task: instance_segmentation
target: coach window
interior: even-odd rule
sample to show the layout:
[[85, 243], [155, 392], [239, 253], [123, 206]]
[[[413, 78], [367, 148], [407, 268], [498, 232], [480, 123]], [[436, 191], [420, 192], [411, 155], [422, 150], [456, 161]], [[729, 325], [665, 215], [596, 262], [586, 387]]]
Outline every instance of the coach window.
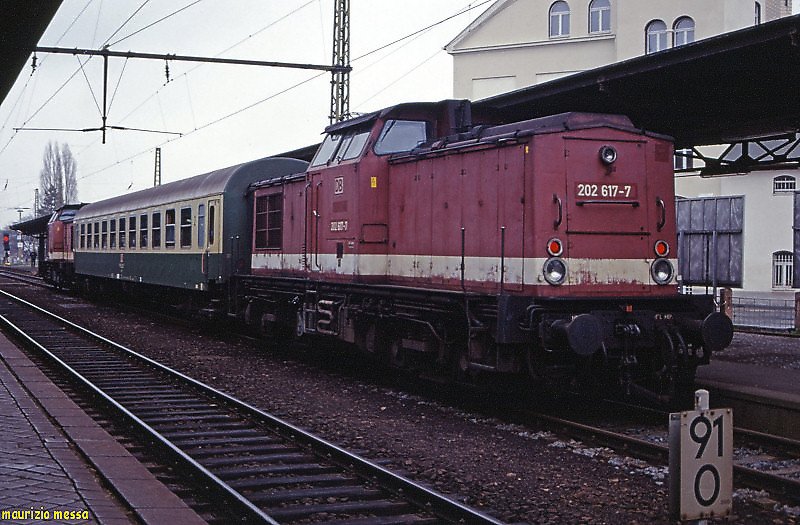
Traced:
[[118, 230], [119, 234], [119, 249], [125, 249], [126, 245], [126, 218], [119, 218], [119, 226]]
[[93, 232], [93, 248], [98, 249], [100, 245], [100, 223], [99, 221], [94, 223]]
[[199, 248], [204, 248], [205, 228], [205, 204], [198, 204], [197, 230], [197, 243]]
[[388, 120], [384, 125], [383, 129], [375, 145], [374, 150], [376, 154], [381, 155], [411, 151], [410, 150], [427, 141], [427, 123], [423, 121], [399, 120]]
[[168, 209], [165, 213], [165, 247], [170, 248], [174, 248], [175, 244], [175, 209]]
[[148, 244], [148, 214], [142, 214], [139, 218], [139, 247], [142, 249], [147, 248]]
[[101, 247], [104, 250], [108, 248], [108, 220], [103, 220], [102, 223]]
[[152, 215], [152, 242], [151, 244], [152, 248], [160, 248], [161, 244], [161, 212], [154, 212]]
[[136, 246], [137, 229], [136, 228], [136, 217], [132, 215], [129, 219], [129, 225], [128, 223], [129, 228], [128, 245], [129, 249], [134, 249]]
[[116, 219], [112, 218], [109, 222], [109, 249], [116, 249]]
[[86, 232], [85, 224], [81, 223], [80, 226], [80, 248], [85, 250], [86, 244], [85, 240]]
[[182, 208], [180, 218], [180, 247], [183, 248], [191, 247], [192, 245], [191, 216], [192, 208]]

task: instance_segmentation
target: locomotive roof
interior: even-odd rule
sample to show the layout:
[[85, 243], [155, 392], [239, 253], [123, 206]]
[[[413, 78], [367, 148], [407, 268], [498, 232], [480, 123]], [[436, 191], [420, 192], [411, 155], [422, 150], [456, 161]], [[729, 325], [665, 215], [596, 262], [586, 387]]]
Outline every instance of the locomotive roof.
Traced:
[[216, 194], [225, 193], [232, 188], [244, 187], [252, 182], [285, 175], [285, 170], [273, 174], [274, 161], [280, 161], [283, 166], [287, 163], [296, 163], [298, 172], [304, 171], [307, 163], [294, 159], [267, 157], [169, 183], [85, 205], [78, 213], [78, 218], [87, 218], [141, 209], [194, 199]]

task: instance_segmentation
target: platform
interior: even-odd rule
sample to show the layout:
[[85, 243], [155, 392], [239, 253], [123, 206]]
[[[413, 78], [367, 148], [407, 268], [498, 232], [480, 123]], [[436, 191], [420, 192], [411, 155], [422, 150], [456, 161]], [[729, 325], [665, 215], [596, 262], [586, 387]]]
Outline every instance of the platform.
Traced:
[[119, 525], [136, 523], [157, 524], [200, 524], [207, 523], [150, 473], [145, 467], [73, 402], [54, 384], [10, 341], [0, 332], [0, 499], [0, 522], [25, 524], [47, 523]]
[[777, 435], [800, 441], [800, 371], [717, 360], [706, 366], [700, 367], [697, 372], [696, 387], [710, 391], [710, 403], [712, 407], [733, 407], [735, 425], [742, 428]]

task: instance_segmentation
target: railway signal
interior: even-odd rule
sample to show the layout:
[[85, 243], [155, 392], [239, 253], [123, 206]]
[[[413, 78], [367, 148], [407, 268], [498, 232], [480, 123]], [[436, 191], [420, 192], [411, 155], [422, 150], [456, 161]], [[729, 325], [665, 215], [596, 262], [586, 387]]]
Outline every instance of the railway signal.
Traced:
[[687, 520], [703, 520], [714, 517], [729, 516], [732, 511], [732, 449], [733, 435], [732, 412], [731, 408], [709, 409], [707, 390], [698, 390], [695, 394], [695, 410], [670, 414], [669, 427], [670, 514], [672, 519]]

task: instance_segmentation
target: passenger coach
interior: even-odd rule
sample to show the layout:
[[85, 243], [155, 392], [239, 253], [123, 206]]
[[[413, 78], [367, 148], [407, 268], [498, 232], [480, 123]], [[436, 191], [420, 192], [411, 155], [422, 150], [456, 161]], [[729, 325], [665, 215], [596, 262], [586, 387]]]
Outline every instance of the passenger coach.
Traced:
[[75, 273], [80, 276], [79, 286], [91, 290], [113, 290], [114, 286], [132, 282], [189, 291], [210, 292], [211, 297], [221, 292], [221, 285], [227, 283], [234, 272], [248, 270], [250, 257], [251, 207], [246, 203], [248, 186], [256, 181], [304, 171], [307, 163], [292, 159], [264, 158], [156, 187], [86, 205], [76, 213], [74, 224]]

